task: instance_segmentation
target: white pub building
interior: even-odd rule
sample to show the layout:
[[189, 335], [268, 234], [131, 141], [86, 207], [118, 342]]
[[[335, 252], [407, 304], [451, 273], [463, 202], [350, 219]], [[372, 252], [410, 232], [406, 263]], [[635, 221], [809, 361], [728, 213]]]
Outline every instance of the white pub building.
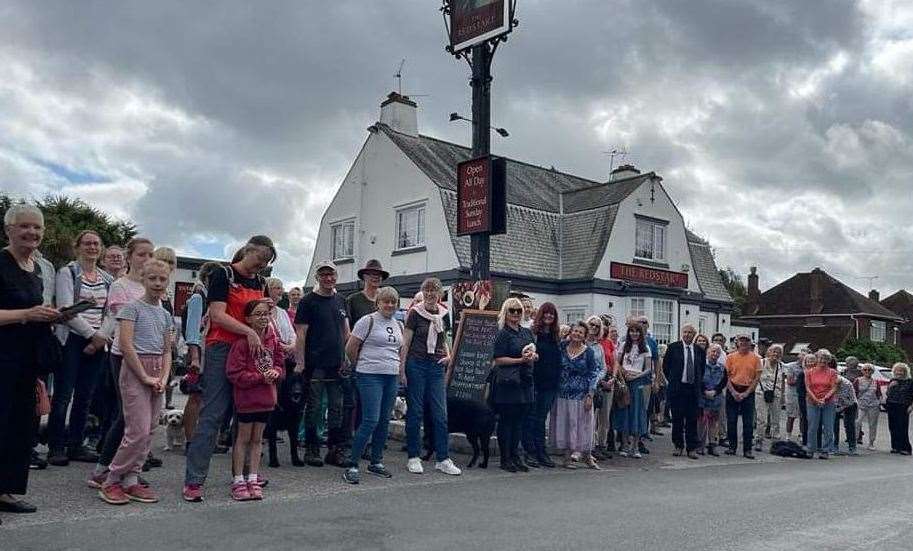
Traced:
[[[707, 242], [686, 229], [684, 219], [662, 185], [662, 178], [652, 172], [644, 174], [628, 164], [613, 170], [608, 181], [599, 182], [507, 158], [507, 233], [491, 237], [491, 278], [510, 280], [512, 291], [524, 291], [538, 303], [550, 301], [557, 305], [561, 322], [571, 322], [593, 313], [609, 313], [620, 322], [630, 315], [647, 315], [658, 342], [672, 342], [684, 323], [690, 323], [707, 335], [718, 332], [731, 336], [732, 299], [722, 283]], [[456, 236], [456, 164], [470, 158], [470, 148], [418, 134], [416, 102], [392, 92], [381, 105], [380, 121], [369, 127], [369, 135], [322, 219], [308, 280], [312, 281], [315, 262], [331, 258], [338, 266], [340, 292], [348, 293], [358, 288], [356, 272], [369, 259], [379, 259], [404, 299], [410, 298], [425, 277], [437, 276], [447, 285], [470, 278], [470, 238]]]

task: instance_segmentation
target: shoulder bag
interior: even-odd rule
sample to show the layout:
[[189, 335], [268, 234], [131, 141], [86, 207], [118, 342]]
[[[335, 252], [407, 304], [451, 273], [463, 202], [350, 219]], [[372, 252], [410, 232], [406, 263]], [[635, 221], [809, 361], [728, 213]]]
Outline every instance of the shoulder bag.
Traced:
[[775, 396], [775, 390], [778, 378], [780, 364], [779, 362], [775, 370], [774, 383], [774, 388], [770, 389], [763, 389], [763, 398], [765, 402], [769, 404], [774, 402]]

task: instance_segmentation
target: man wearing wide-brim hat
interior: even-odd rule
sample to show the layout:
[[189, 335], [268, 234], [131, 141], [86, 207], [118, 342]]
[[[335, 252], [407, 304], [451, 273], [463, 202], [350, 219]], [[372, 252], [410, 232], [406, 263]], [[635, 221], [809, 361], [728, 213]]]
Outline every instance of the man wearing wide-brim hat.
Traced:
[[375, 301], [377, 292], [383, 282], [389, 278], [389, 273], [384, 270], [379, 260], [373, 259], [367, 261], [364, 267], [357, 271], [357, 276], [363, 283], [363, 290], [349, 296], [347, 300], [347, 310], [349, 317], [349, 323], [354, 327], [355, 323], [362, 317], [376, 311]]

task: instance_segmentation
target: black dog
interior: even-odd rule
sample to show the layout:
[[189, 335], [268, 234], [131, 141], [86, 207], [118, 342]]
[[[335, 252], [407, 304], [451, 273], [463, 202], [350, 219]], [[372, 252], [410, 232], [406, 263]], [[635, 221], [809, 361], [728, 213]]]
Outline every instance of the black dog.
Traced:
[[278, 405], [271, 415], [265, 431], [268, 441], [270, 467], [279, 467], [277, 448], [277, 432], [285, 430], [288, 434], [292, 465], [297, 466], [305, 466], [298, 454], [299, 430], [306, 402], [306, 386], [302, 375], [289, 370], [287, 375], [278, 388]]
[[[448, 397], [447, 401], [448, 433], [463, 433], [472, 447], [473, 455], [466, 468], [473, 468], [482, 452], [482, 461], [478, 464], [479, 468], [487, 468], [490, 455], [490, 441], [495, 429], [496, 415], [488, 405], [479, 401], [459, 399]], [[426, 461], [430, 459], [433, 454], [433, 425], [430, 414], [430, 408], [426, 406], [424, 410], [425, 442], [426, 454], [422, 459]]]

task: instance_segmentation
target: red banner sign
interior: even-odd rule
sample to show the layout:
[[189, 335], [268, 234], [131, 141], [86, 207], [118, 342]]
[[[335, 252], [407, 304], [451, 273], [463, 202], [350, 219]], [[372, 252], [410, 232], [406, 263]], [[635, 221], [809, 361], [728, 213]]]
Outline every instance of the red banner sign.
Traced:
[[510, 33], [511, 25], [509, 9], [510, 0], [452, 0], [450, 4], [450, 39], [454, 52], [458, 52], [502, 34]]
[[491, 234], [505, 233], [506, 225], [505, 165], [504, 159], [495, 159], [487, 156], [462, 162], [457, 165], [457, 236], [486, 233]]
[[647, 284], [676, 288], [688, 288], [688, 275], [684, 273], [651, 268], [635, 265], [612, 262], [610, 265], [610, 278]]

